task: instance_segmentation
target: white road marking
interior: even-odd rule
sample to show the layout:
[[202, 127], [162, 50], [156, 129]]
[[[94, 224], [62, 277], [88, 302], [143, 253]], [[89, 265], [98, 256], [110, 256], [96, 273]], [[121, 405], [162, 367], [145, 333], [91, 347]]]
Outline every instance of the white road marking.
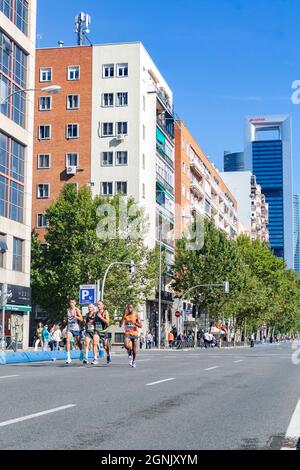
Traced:
[[169, 378], [167, 379], [162, 380], [155, 382], [146, 384], [146, 386], [151, 386], [167, 382], [177, 380], [174, 378]]
[[214, 370], [219, 368], [221, 366], [216, 366], [209, 368], [205, 369], [205, 371], [209, 371]]
[[28, 420], [32, 419], [49, 414], [64, 410], [75, 407], [78, 405], [72, 404], [69, 405], [67, 405], [60, 407], [52, 409], [26, 416], [14, 419], [13, 419], [0, 423], [0, 427], [8, 426], [9, 425]]
[[236, 360], [238, 361], [234, 361], [234, 363], [240, 363], [245, 361], [243, 360]]
[[19, 375], [12, 375], [8, 376], [4, 376], [0, 377], [0, 379], [5, 379], [10, 378], [19, 377]]
[[[285, 446], [280, 450], [296, 450], [296, 447], [298, 442], [300, 438], [300, 400], [299, 400], [297, 405], [290, 422], [285, 438]], [[290, 447], [286, 447], [288, 442], [292, 443], [291, 444]]]
[[286, 434], [286, 438], [300, 438], [300, 399], [293, 415]]

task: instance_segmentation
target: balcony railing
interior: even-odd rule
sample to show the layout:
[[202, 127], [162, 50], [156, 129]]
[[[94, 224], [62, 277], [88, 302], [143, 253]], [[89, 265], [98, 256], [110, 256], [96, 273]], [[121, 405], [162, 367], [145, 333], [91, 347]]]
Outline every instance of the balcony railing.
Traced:
[[174, 164], [173, 162], [170, 158], [165, 152], [162, 146], [162, 145], [157, 142], [156, 145], [157, 152], [163, 157], [166, 162], [170, 165], [173, 170], [174, 168]]
[[173, 143], [174, 141], [174, 128], [172, 128], [172, 133], [170, 130], [166, 125], [164, 121], [158, 117], [157, 118], [157, 123], [158, 125], [161, 129]]
[[156, 173], [156, 177], [157, 179], [164, 188], [173, 196], [174, 194], [174, 188], [167, 182], [163, 176], [161, 176], [157, 171]]

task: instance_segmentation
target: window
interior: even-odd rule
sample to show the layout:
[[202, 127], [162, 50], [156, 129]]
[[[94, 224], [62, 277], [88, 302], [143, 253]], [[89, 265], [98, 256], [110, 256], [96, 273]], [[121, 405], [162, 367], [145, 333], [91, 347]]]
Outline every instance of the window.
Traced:
[[15, 9], [14, 22], [19, 29], [26, 35], [28, 34], [28, 2], [25, 0], [15, 0]]
[[0, 11], [6, 15], [11, 21], [12, 19], [12, 14], [13, 4], [13, 0], [0, 0]]
[[145, 171], [146, 168], [146, 158], [145, 154], [143, 154], [142, 161], [142, 166]]
[[128, 133], [128, 123], [126, 122], [117, 122], [116, 127], [116, 131], [117, 135], [127, 135]]
[[146, 192], [145, 185], [143, 182], [142, 187], [142, 196], [145, 200], [146, 196]]
[[110, 107], [114, 106], [114, 94], [112, 93], [103, 93], [102, 96], [102, 106], [105, 107]]
[[49, 169], [50, 167], [50, 161], [51, 157], [50, 154], [39, 154], [38, 157], [38, 169]]
[[104, 166], [112, 166], [113, 164], [113, 152], [102, 152], [101, 157], [101, 165]]
[[51, 110], [52, 108], [52, 97], [48, 96], [44, 97], [40, 97], [39, 100], [39, 109], [40, 111], [44, 111]]
[[78, 167], [79, 165], [78, 153], [67, 153], [66, 156], [66, 167], [73, 166], [74, 166]]
[[80, 95], [68, 95], [67, 98], [67, 109], [79, 109], [80, 107]]
[[146, 111], [146, 98], [147, 97], [143, 96], [143, 111]]
[[1, 176], [0, 177], [0, 216], [6, 217], [7, 212], [8, 192], [8, 179]]
[[102, 136], [113, 136], [114, 134], [113, 127], [114, 127], [112, 122], [105, 122], [107, 123], [102, 123]]
[[79, 138], [79, 125], [77, 124], [68, 124], [66, 127], [66, 138], [69, 139], [75, 139]]
[[127, 182], [116, 182], [116, 193], [119, 194], [127, 195]]
[[51, 125], [43, 125], [39, 126], [39, 140], [50, 140], [51, 138]]
[[23, 248], [23, 240], [14, 237], [13, 240], [13, 264], [12, 268], [14, 272], [15, 271], [22, 272], [22, 268]]
[[45, 215], [43, 214], [37, 214], [37, 227], [40, 228], [47, 228], [49, 226], [49, 222]]
[[114, 76], [114, 64], [105, 64], [107, 65], [103, 65], [103, 78], [113, 78]]
[[143, 140], [146, 140], [146, 128], [144, 124], [143, 127]]
[[116, 165], [123, 166], [121, 165], [128, 165], [128, 152], [126, 151], [120, 151], [116, 152]]
[[80, 78], [80, 66], [69, 66], [68, 69], [68, 80], [74, 81], [75, 80], [79, 80]]
[[128, 93], [126, 92], [118, 92], [116, 95], [116, 106], [121, 107], [129, 106], [128, 105]]
[[40, 71], [40, 82], [47, 82], [52, 81], [52, 68], [41, 68]]
[[14, 140], [12, 140], [11, 143], [11, 160], [10, 177], [23, 183], [24, 181], [24, 173], [25, 151], [25, 147]]
[[102, 182], [101, 185], [101, 195], [110, 196], [114, 195], [113, 194], [113, 183], [111, 182]]
[[50, 192], [50, 185], [48, 184], [38, 184], [37, 187], [37, 198], [40, 199], [45, 199], [49, 198]]
[[117, 64], [117, 77], [127, 77], [128, 75], [128, 63]]
[[[3, 246], [7, 245], [6, 244], [6, 238], [4, 234], [0, 233], [0, 244]], [[4, 253], [1, 253], [0, 251], [0, 268], [3, 268], [4, 266]]]

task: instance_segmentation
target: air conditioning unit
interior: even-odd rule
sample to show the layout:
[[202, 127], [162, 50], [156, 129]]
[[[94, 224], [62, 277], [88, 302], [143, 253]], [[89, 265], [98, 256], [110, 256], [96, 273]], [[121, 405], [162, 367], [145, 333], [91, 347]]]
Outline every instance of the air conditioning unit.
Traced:
[[120, 141], [120, 142], [124, 141], [124, 136], [121, 134], [117, 134], [116, 136], [116, 140]]
[[76, 175], [77, 169], [77, 167], [75, 166], [68, 166], [66, 170], [67, 174], [70, 175]]

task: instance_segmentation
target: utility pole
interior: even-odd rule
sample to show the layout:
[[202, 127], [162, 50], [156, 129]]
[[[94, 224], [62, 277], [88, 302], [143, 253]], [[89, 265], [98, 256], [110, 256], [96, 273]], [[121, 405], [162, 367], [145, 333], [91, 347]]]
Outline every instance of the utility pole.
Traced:
[[160, 226], [159, 238], [160, 248], [160, 252], [159, 271], [159, 289], [158, 308], [158, 348], [160, 351], [161, 347], [161, 298], [162, 278], [162, 230]]

